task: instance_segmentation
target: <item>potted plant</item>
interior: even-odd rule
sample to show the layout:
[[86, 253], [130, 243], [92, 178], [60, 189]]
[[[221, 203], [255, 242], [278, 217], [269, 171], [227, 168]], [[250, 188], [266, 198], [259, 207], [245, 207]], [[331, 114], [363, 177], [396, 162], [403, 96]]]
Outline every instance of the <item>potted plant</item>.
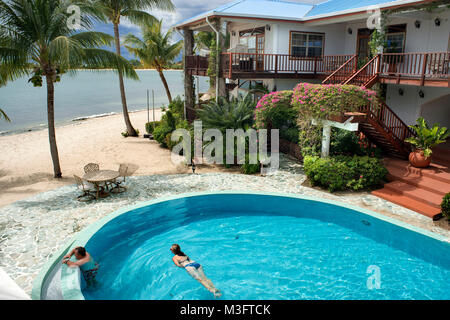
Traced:
[[416, 136], [405, 139], [406, 142], [410, 143], [414, 146], [414, 150], [410, 153], [409, 157], [409, 161], [411, 165], [415, 167], [422, 168], [428, 167], [431, 161], [432, 148], [437, 145], [441, 143], [445, 142], [446, 138], [450, 136], [450, 133], [446, 127], [439, 127], [438, 124], [434, 124], [432, 128], [429, 127], [424, 118], [421, 117], [417, 119], [417, 124], [409, 127], [415, 130]]

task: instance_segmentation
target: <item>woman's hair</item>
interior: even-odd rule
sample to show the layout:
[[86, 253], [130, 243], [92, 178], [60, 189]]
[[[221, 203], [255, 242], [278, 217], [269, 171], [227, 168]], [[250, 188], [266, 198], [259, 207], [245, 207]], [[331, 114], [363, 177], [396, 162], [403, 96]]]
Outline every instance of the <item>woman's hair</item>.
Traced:
[[79, 255], [84, 256], [82, 257], [86, 256], [86, 250], [85, 248], [80, 246], [81, 247], [76, 247], [75, 249]]
[[183, 256], [187, 256], [186, 254], [182, 252], [179, 245], [177, 244], [173, 244], [172, 247], [173, 251], [176, 255]]

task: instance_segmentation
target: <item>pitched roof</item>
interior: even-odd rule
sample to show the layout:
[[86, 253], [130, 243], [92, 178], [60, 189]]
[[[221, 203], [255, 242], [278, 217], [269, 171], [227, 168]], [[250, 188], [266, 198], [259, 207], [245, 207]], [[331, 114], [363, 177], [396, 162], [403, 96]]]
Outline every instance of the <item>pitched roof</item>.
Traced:
[[365, 11], [371, 6], [376, 5], [382, 8], [397, 5], [407, 5], [407, 4], [424, 2], [424, 0], [330, 0], [316, 4], [275, 0], [236, 0], [229, 3], [179, 22], [174, 26], [178, 27], [211, 16], [230, 16], [254, 18], [259, 18], [304, 21], [322, 17], [337, 15], [341, 13]]

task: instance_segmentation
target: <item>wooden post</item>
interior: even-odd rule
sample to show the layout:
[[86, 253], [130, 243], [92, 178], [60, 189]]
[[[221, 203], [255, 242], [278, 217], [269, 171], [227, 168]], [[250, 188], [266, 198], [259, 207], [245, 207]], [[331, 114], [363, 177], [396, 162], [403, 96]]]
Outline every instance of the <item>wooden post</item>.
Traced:
[[381, 54], [378, 54], [377, 57], [378, 62], [377, 69], [377, 74], [379, 74], [381, 70], [381, 59], [382, 61], [381, 56]]
[[275, 74], [279, 73], [278, 72], [278, 55], [276, 55], [278, 54], [274, 55], [275, 59]]
[[424, 57], [422, 69], [421, 79], [420, 86], [423, 86], [424, 85], [425, 77], [426, 67], [428, 59], [428, 53], [426, 53]]
[[216, 71], [219, 76], [217, 86], [218, 84], [218, 93], [219, 97], [223, 97], [226, 96], [226, 87], [224, 75], [221, 75], [221, 65], [223, 61], [225, 61], [222, 57], [222, 51], [226, 51], [225, 44], [225, 39], [222, 32], [222, 21], [221, 19], [217, 19], [215, 23], [215, 27], [219, 32], [219, 42], [220, 54], [218, 54], [217, 58]]
[[[317, 57], [315, 57], [314, 60], [314, 75], [318, 74], [317, 73]], [[327, 69], [326, 71], [328, 71]]]
[[184, 71], [184, 78], [185, 100], [185, 108], [184, 112], [185, 120], [187, 115], [186, 111], [187, 107], [193, 109], [195, 104], [194, 89], [193, 76], [190, 75], [187, 70], [187, 56], [193, 55], [194, 42], [193, 31], [183, 27], [184, 43], [184, 63], [183, 67]]
[[230, 52], [229, 55], [229, 74], [228, 78], [231, 79], [232, 75], [232, 57], [233, 53]]

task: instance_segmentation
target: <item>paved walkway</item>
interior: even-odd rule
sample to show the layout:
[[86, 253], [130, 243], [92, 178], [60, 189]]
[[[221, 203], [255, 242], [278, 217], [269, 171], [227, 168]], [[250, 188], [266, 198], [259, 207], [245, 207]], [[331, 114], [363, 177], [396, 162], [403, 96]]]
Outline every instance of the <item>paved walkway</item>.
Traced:
[[440, 234], [450, 238], [450, 231], [437, 227], [430, 218], [376, 197], [367, 193], [332, 194], [302, 185], [305, 180], [301, 165], [282, 155], [280, 159], [280, 170], [273, 175], [265, 177], [257, 175], [249, 175], [226, 173], [185, 174], [130, 177], [127, 183], [128, 187], [127, 192], [89, 203], [82, 203], [75, 200], [79, 193], [73, 185], [66, 186], [19, 201], [0, 209], [0, 265], [20, 287], [30, 294], [33, 280], [44, 264], [61, 246], [78, 232], [95, 221], [122, 207], [157, 198], [182, 193], [206, 191], [239, 190], [293, 193], [330, 199], [344, 202], [378, 212]]

